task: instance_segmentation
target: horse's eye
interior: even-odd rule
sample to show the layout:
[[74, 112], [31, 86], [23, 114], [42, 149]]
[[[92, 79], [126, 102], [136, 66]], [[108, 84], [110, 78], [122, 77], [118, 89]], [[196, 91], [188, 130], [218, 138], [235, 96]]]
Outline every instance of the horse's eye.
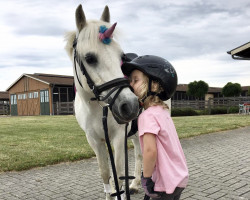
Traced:
[[91, 53], [87, 53], [85, 56], [85, 59], [88, 64], [93, 65], [97, 64], [98, 61], [96, 55], [95, 55]]

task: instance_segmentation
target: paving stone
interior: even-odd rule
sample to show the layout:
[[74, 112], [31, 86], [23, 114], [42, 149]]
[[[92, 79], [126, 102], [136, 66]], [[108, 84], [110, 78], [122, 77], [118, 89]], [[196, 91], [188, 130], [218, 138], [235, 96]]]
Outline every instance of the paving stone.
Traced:
[[[182, 193], [181, 200], [211, 200], [215, 199], [224, 200], [250, 200], [250, 147], [249, 143], [250, 139], [250, 127], [240, 128], [240, 129], [209, 134], [180, 140], [182, 144], [189, 168], [190, 178], [187, 188]], [[103, 186], [97, 164], [96, 158], [93, 158], [71, 163], [66, 163], [18, 172], [9, 172], [0, 174], [0, 200], [7, 200], [72, 200], [82, 199], [87, 200], [104, 200], [105, 196], [103, 192]], [[142, 200], [144, 196], [144, 192], [141, 188], [138, 194], [131, 195], [131, 200]], [[134, 168], [133, 150], [129, 150], [129, 163], [131, 174]]]

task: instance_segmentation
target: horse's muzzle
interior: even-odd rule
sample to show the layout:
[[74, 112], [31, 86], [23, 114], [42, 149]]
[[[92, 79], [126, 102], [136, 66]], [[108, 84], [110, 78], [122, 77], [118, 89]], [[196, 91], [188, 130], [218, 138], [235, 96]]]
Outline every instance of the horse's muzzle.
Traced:
[[129, 95], [125, 95], [122, 93], [119, 95], [114, 104], [112, 107], [112, 112], [114, 117], [117, 122], [117, 123], [122, 124], [126, 123], [136, 118], [138, 114], [139, 110], [139, 105], [137, 97], [136, 97], [131, 91]]

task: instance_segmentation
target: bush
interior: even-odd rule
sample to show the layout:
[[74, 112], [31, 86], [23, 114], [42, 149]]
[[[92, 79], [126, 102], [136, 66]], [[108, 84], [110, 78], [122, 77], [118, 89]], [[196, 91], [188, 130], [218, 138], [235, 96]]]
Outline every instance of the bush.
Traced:
[[209, 110], [207, 109], [203, 109], [205, 110], [194, 110], [196, 111], [198, 115], [209, 115]]
[[199, 115], [194, 109], [190, 108], [173, 108], [171, 111], [171, 116], [192, 116]]
[[[171, 111], [171, 116], [188, 116], [205, 115], [209, 115], [209, 109], [201, 110], [195, 110], [191, 108], [173, 108]], [[235, 106], [231, 107], [220, 107], [212, 108], [211, 111], [211, 115], [222, 114], [238, 113], [239, 111], [239, 110], [238, 106]]]
[[229, 113], [238, 113], [239, 111], [239, 107], [237, 106], [233, 106], [235, 107], [230, 107], [229, 109]]
[[216, 108], [212, 108], [211, 111], [211, 115], [218, 114], [227, 114], [227, 108], [225, 107], [218, 107]]
[[237, 113], [239, 112], [239, 108], [236, 106], [232, 107], [227, 107], [229, 108], [225, 107], [221, 107], [213, 108], [211, 110], [211, 115], [216, 114], [224, 114]]

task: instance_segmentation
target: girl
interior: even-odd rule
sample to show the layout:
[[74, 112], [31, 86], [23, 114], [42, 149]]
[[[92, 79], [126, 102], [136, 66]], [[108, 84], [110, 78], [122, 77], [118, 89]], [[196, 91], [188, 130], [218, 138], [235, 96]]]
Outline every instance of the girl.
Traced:
[[185, 157], [181, 145], [173, 122], [168, 111], [168, 106], [163, 102], [171, 97], [175, 91], [177, 84], [177, 75], [174, 69], [170, 63], [164, 59], [157, 56], [148, 55], [137, 57], [130, 62], [122, 64], [122, 70], [125, 75], [130, 78], [130, 84], [138, 98], [144, 110], [138, 119], [138, 128], [140, 139], [140, 143], [143, 156], [143, 173], [141, 181], [146, 194], [153, 199], [170, 200], [178, 200], [188, 181], [188, 170]]

